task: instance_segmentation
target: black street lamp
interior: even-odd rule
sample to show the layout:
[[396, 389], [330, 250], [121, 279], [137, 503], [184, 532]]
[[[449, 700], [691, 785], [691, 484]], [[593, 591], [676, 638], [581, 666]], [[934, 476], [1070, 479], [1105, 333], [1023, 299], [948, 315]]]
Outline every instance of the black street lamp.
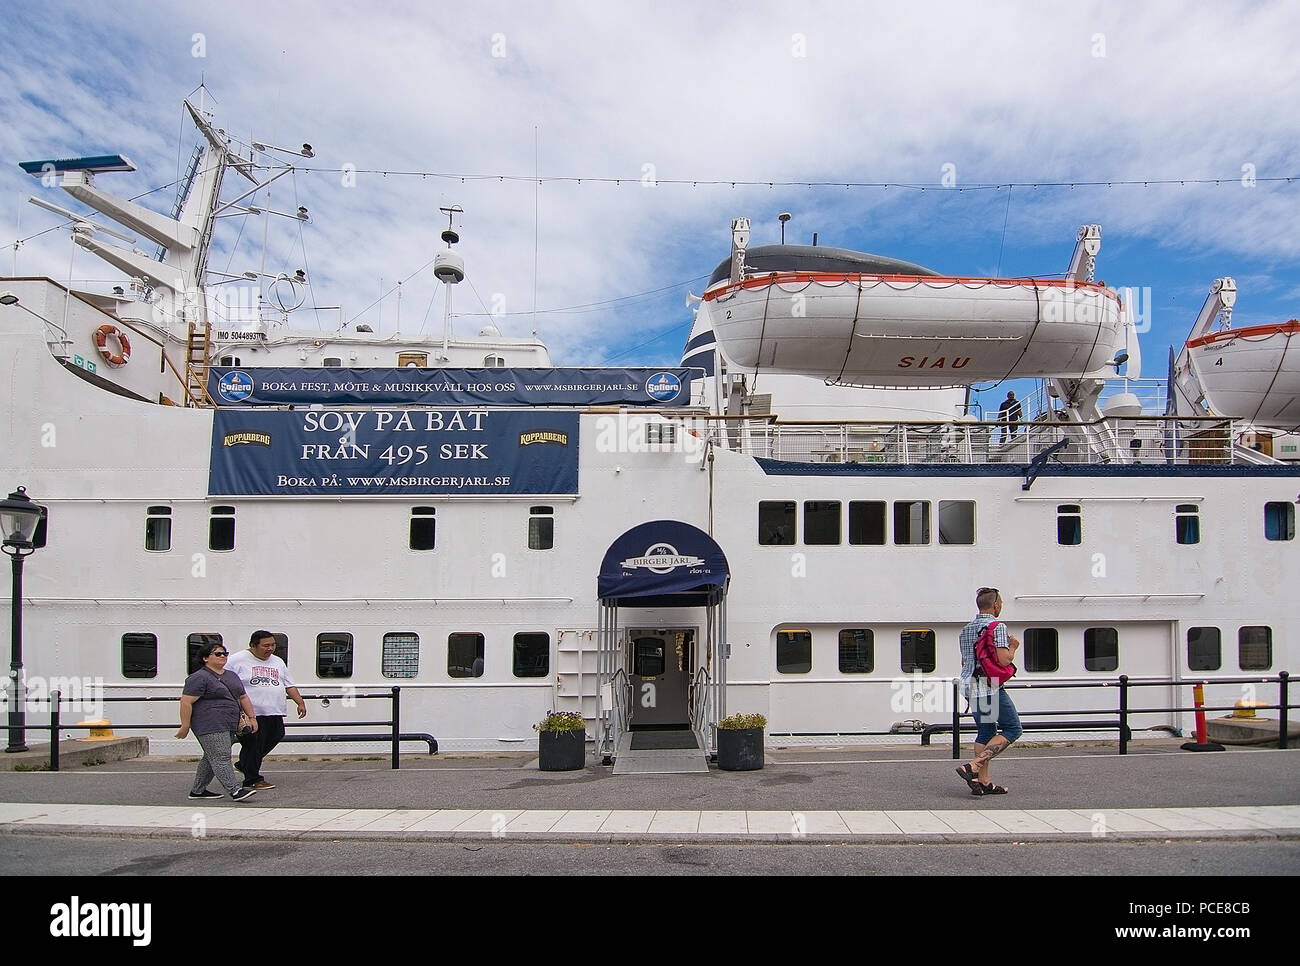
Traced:
[[27, 750], [25, 743], [25, 711], [26, 697], [22, 658], [22, 571], [24, 559], [38, 547], [34, 539], [38, 527], [46, 513], [46, 508], [31, 501], [21, 486], [0, 503], [0, 534], [3, 538], [3, 551], [12, 559], [11, 640], [11, 690], [7, 752], [22, 752]]

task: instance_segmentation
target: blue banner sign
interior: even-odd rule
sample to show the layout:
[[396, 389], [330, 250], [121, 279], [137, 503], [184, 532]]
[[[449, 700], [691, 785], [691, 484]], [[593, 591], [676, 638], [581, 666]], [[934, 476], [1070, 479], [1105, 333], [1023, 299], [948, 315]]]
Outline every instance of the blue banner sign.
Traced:
[[301, 410], [289, 411], [215, 410], [208, 495], [332, 496], [578, 494], [578, 413], [547, 411], [373, 409], [369, 410]]
[[676, 407], [690, 404], [690, 381], [703, 375], [701, 370], [687, 368], [437, 369], [411, 368], [213, 368], [209, 370], [208, 391], [217, 406], [292, 405], [553, 406], [625, 406]]

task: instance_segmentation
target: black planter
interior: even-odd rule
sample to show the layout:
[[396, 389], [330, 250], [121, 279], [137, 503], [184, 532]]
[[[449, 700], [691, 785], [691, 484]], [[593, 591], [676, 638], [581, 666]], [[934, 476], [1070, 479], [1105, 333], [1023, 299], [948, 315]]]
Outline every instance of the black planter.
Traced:
[[717, 733], [718, 750], [717, 763], [721, 770], [740, 771], [761, 769], [764, 764], [764, 732], [762, 728], [739, 729], [728, 729], [718, 728]]
[[585, 729], [564, 731], [539, 731], [539, 770], [546, 771], [581, 770], [585, 765]]

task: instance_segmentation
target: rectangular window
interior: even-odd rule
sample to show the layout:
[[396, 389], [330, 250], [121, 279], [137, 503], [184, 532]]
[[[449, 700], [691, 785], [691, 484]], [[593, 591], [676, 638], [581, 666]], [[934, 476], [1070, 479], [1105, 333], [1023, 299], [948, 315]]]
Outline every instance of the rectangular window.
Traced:
[[886, 541], [886, 514], [887, 504], [883, 501], [850, 501], [849, 506], [849, 544], [854, 545], [884, 545]]
[[762, 501], [759, 505], [758, 541], [760, 545], [793, 545], [796, 541], [796, 523], [795, 519], [796, 505], [794, 501]]
[[893, 521], [895, 545], [926, 545], [930, 543], [930, 501], [895, 501], [894, 506], [894, 516]]
[[522, 632], [514, 634], [512, 663], [514, 676], [522, 678], [531, 677], [546, 677], [549, 672], [550, 639], [548, 634], [541, 632]]
[[936, 669], [936, 635], [932, 629], [906, 629], [900, 633], [900, 664], [902, 673], [906, 674], [915, 672], [930, 673]]
[[1271, 628], [1267, 626], [1244, 626], [1239, 629], [1239, 668], [1243, 671], [1260, 671], [1272, 669]]
[[1084, 634], [1084, 665], [1086, 671], [1115, 671], [1118, 667], [1118, 629], [1108, 627], [1086, 628]]
[[871, 629], [841, 629], [838, 636], [839, 667], [840, 673], [871, 673], [874, 669], [874, 635]]
[[645, 425], [645, 437], [648, 445], [673, 445], [676, 441], [676, 424], [667, 422], [650, 422]]
[[1081, 505], [1058, 505], [1057, 535], [1058, 545], [1081, 545]]
[[349, 678], [353, 675], [354, 645], [353, 634], [344, 632], [318, 633], [317, 640], [317, 677], [322, 678]]
[[145, 550], [153, 552], [162, 552], [171, 550], [172, 520], [172, 509], [168, 506], [149, 506], [147, 509], [145, 535]]
[[412, 508], [409, 526], [409, 548], [418, 551], [426, 551], [436, 549], [436, 508], [428, 506], [417, 506]]
[[841, 541], [841, 503], [837, 501], [804, 501], [804, 543], [808, 545], [838, 545]]
[[1200, 540], [1199, 519], [1199, 507], [1195, 504], [1178, 504], [1175, 511], [1175, 521], [1176, 543], [1181, 544], [1198, 544]]
[[975, 543], [975, 501], [940, 501], [938, 511], [938, 542], [942, 545], [971, 545]]
[[480, 633], [463, 632], [450, 634], [448, 638], [448, 676], [456, 678], [480, 678], [484, 672], [484, 635]]
[[1056, 672], [1059, 668], [1059, 647], [1058, 634], [1056, 628], [1026, 628], [1024, 633], [1021, 669], [1027, 672]]
[[416, 367], [426, 367], [428, 363], [428, 352], [409, 351], [397, 353], [397, 368]]
[[289, 644], [287, 635], [280, 633], [273, 632], [272, 635], [275, 640], [276, 647], [273, 653], [283, 661], [288, 668], [289, 664]]
[[222, 644], [222, 635], [215, 633], [192, 633], [187, 636], [186, 646], [187, 650], [186, 656], [187, 676], [205, 666], [203, 661], [198, 656], [200, 649], [207, 644]]
[[384, 677], [395, 678], [413, 678], [417, 676], [419, 663], [419, 635], [412, 632], [390, 632], [384, 634], [382, 643], [381, 666], [381, 673]]
[[664, 641], [658, 637], [639, 637], [633, 640], [633, 650], [632, 673], [640, 677], [656, 677], [664, 673], [666, 662]]
[[777, 672], [785, 674], [808, 673], [812, 667], [811, 632], [805, 629], [784, 629], [776, 632], [776, 642]]
[[551, 550], [554, 546], [554, 509], [550, 506], [532, 506], [530, 510], [530, 515], [528, 523], [528, 548], [535, 550]]
[[129, 633], [122, 634], [121, 645], [122, 675], [126, 678], [153, 678], [157, 676], [157, 635], [150, 633]]
[[1274, 541], [1288, 541], [1294, 539], [1295, 533], [1295, 505], [1288, 502], [1266, 502], [1264, 509], [1264, 527], [1266, 539]]
[[1190, 627], [1187, 632], [1187, 659], [1189, 671], [1218, 671], [1221, 667], [1221, 633], [1219, 627]]
[[235, 546], [235, 506], [213, 506], [210, 511], [209, 532], [209, 549], [213, 551], [232, 551]]

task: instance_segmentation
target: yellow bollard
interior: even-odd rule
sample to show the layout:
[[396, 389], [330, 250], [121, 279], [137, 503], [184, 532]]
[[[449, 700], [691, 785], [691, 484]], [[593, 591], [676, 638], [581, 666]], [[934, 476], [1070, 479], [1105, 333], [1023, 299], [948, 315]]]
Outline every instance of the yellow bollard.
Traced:
[[84, 720], [77, 723], [77, 727], [90, 727], [89, 736], [77, 740], [113, 740], [115, 736], [111, 728], [111, 722], [107, 719], [95, 719], [93, 720]]
[[1256, 717], [1256, 713], [1255, 708], [1262, 705], [1262, 702], [1255, 701], [1247, 699], [1242, 699], [1235, 702], [1233, 711], [1231, 716], [1235, 718], [1252, 718]]

